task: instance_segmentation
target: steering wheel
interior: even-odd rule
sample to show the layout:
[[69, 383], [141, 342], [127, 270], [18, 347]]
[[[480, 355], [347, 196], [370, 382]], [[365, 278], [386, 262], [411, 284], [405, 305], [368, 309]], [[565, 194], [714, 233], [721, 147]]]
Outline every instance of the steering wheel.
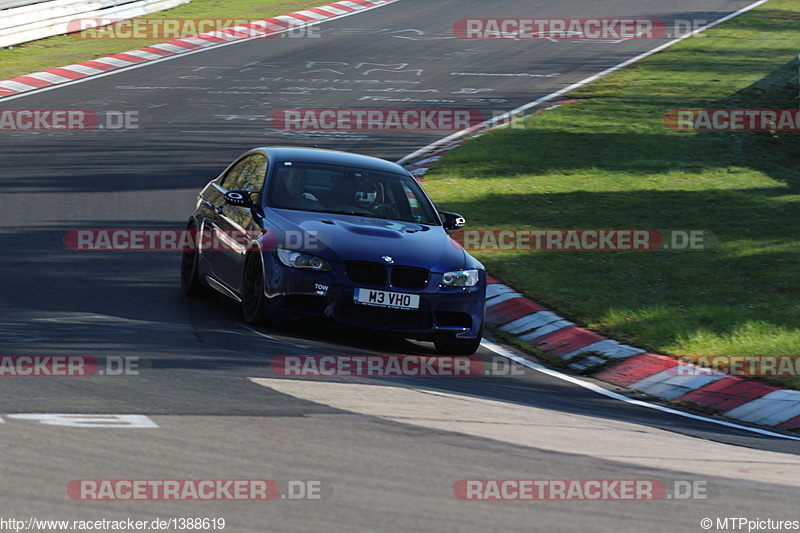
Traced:
[[393, 206], [389, 204], [379, 204], [372, 207], [373, 213], [378, 215], [384, 217], [395, 219], [400, 219], [401, 215], [399, 211]]

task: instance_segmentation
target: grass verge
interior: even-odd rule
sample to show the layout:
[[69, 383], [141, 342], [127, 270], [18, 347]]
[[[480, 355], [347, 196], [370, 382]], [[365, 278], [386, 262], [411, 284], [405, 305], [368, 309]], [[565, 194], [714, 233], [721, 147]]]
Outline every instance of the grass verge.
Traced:
[[[627, 252], [473, 251], [491, 272], [528, 296], [601, 333], [658, 352], [689, 357], [713, 355], [800, 355], [800, 168], [800, 134], [768, 132], [673, 132], [663, 124], [669, 109], [798, 109], [799, 14], [793, 0], [776, 0], [566, 96], [583, 100], [524, 120], [519, 128], [506, 128], [478, 137], [451, 151], [426, 175], [425, 186], [440, 208], [465, 214], [471, 228], [553, 229], [603, 228], [707, 229], [717, 235], [717, 246], [705, 252]], [[769, 382], [800, 389], [799, 377], [770, 378]]]

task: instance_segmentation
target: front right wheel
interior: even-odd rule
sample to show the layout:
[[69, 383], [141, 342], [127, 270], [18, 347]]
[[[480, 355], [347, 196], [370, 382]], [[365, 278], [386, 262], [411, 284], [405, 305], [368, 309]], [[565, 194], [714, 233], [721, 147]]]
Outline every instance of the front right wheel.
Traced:
[[481, 327], [476, 338], [472, 339], [459, 339], [455, 338], [446, 340], [438, 340], [433, 343], [437, 351], [441, 355], [473, 355], [479, 347], [482, 340], [483, 325]]

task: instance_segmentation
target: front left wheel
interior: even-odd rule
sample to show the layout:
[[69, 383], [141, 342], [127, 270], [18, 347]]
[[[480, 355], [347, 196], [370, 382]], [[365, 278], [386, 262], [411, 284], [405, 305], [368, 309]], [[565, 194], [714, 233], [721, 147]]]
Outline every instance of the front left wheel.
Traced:
[[[188, 249], [183, 251], [181, 269], [181, 286], [185, 295], [192, 297], [203, 296], [206, 292], [205, 288], [200, 282], [198, 273], [199, 251]], [[194, 220], [187, 225], [187, 231], [192, 232], [197, 232], [197, 227]]]
[[244, 318], [246, 322], [256, 325], [268, 323], [268, 319], [264, 311], [264, 272], [262, 259], [260, 251], [256, 251], [249, 254], [246, 259], [243, 281], [242, 301]]

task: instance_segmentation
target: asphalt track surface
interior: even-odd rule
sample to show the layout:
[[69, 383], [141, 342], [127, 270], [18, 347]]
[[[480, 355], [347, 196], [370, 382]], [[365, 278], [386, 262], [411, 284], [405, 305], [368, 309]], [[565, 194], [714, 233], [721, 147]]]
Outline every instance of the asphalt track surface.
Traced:
[[[310, 326], [248, 329], [235, 305], [220, 298], [188, 299], [179, 292], [177, 252], [75, 252], [63, 246], [64, 232], [82, 228], [182, 228], [201, 187], [248, 147], [276, 144], [309, 145], [355, 151], [395, 160], [446, 134], [441, 132], [280, 132], [268, 120], [275, 110], [293, 108], [475, 109], [485, 114], [508, 111], [655, 47], [660, 42], [466, 41], [453, 38], [449, 30], [456, 18], [521, 17], [553, 18], [632, 17], [714, 20], [749, 3], [741, 1], [490, 2], [401, 0], [388, 6], [322, 24], [316, 38], [257, 40], [213, 49], [2, 102], [3, 109], [80, 109], [138, 113], [138, 129], [60, 133], [4, 132], [0, 154], [0, 208], [3, 278], [0, 284], [0, 336], [4, 355], [94, 356], [102, 366], [116, 358], [138, 358], [139, 375], [74, 378], [4, 378], [0, 389], [2, 518], [84, 520], [225, 517], [227, 531], [702, 531], [701, 518], [797, 519], [800, 443], [666, 414], [613, 400], [547, 375], [527, 370], [521, 375], [464, 378], [276, 380], [269, 363], [275, 356], [297, 354], [431, 354], [433, 346]], [[646, 502], [470, 502], [454, 498], [453, 485], [460, 479], [657, 479], [707, 482], [713, 498]], [[81, 479], [257, 479], [322, 481], [322, 500], [252, 502], [74, 501], [66, 493], [69, 482]], [[146, 427], [74, 427], [42, 423], [31, 414], [138, 415]], [[483, 347], [479, 353], [487, 362], [495, 355]]]

